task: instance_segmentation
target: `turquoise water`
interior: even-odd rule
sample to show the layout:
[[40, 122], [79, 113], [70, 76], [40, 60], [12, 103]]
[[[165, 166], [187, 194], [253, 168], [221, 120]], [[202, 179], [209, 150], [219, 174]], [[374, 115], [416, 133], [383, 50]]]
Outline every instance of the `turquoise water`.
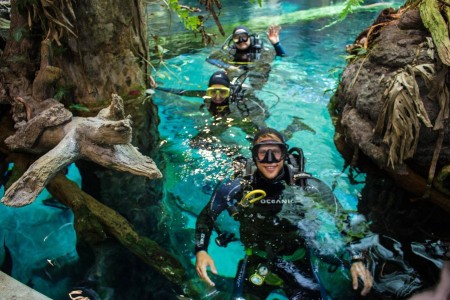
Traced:
[[[335, 1], [263, 1], [263, 7], [259, 8], [249, 2], [227, 1], [227, 10], [220, 15], [224, 24], [246, 23], [263, 36], [269, 21], [268, 16], [285, 16], [285, 19], [272, 17], [282, 25], [281, 42], [288, 53], [287, 57], [276, 59], [273, 63], [268, 83], [256, 94], [269, 108], [270, 116], [266, 121], [267, 125], [281, 130], [285, 128], [297, 117], [306, 125], [314, 130], [298, 130], [288, 142], [289, 145], [303, 148], [306, 160], [306, 171], [335, 187], [334, 192], [345, 209], [355, 209], [362, 186], [351, 184], [344, 168], [344, 162], [333, 143], [334, 128], [327, 109], [330, 93], [337, 84], [337, 74], [334, 69], [342, 70], [345, 66], [345, 45], [352, 42], [359, 32], [367, 27], [377, 15], [377, 11], [366, 11], [355, 13], [338, 25], [319, 30], [334, 20], [335, 13], [331, 13], [329, 17], [310, 19], [294, 13], [330, 5]], [[207, 202], [216, 183], [231, 173], [231, 158], [238, 154], [249, 156], [248, 143], [245, 133], [238, 127], [231, 127], [218, 137], [214, 149], [191, 148], [190, 142], [200, 129], [211, 125], [211, 119], [208, 113], [200, 108], [203, 99], [182, 96], [156, 91], [153, 99], [159, 108], [161, 148], [167, 163], [165, 175], [165, 202], [169, 216], [173, 216], [172, 221], [166, 228], [172, 232], [194, 229], [196, 216]], [[72, 280], [65, 276], [63, 267], [56, 274], [52, 265], [69, 265], [78, 261], [75, 246], [76, 238], [73, 228], [73, 216], [71, 210], [42, 204], [49, 196], [45, 190], [33, 204], [19, 209], [0, 206], [0, 241], [4, 240], [13, 255], [13, 276], [24, 283], [32, 283], [33, 287], [56, 299], [66, 292]], [[210, 75], [219, 69], [205, 62], [206, 57], [226, 38], [219, 37], [217, 46], [200, 48], [196, 42], [184, 44], [180, 54], [166, 60], [165, 65], [157, 68], [154, 76], [160, 86], [189, 89], [205, 89]], [[221, 248], [211, 243], [211, 255], [215, 258], [219, 274], [232, 279], [236, 271], [237, 262], [243, 255], [243, 249], [239, 242], [229, 244], [227, 248]], [[172, 26], [168, 29], [168, 19], [160, 17], [150, 21], [152, 29], [167, 35], [183, 32], [175, 17]], [[219, 221], [221, 228], [237, 233], [236, 223], [224, 214]], [[81, 182], [77, 171], [72, 165], [68, 173], [72, 180]], [[193, 248], [191, 243], [174, 247]], [[5, 250], [0, 246], [0, 263]], [[35, 271], [48, 265], [48, 271]], [[357, 181], [364, 181], [364, 175], [359, 175]], [[194, 256], [187, 258], [192, 264]], [[166, 48], [177, 47], [169, 44]]]
[[[351, 43], [356, 36], [371, 23], [378, 13], [374, 12], [362, 12], [349, 16], [343, 23], [324, 29], [334, 18], [319, 18], [315, 20], [301, 20], [295, 23], [285, 20], [287, 24], [282, 24], [281, 41], [289, 56], [276, 59], [273, 63], [268, 82], [256, 94], [269, 108], [270, 116], [266, 121], [268, 126], [281, 130], [285, 128], [297, 117], [306, 125], [314, 130], [298, 130], [288, 142], [291, 147], [302, 147], [306, 160], [306, 170], [329, 185], [335, 187], [334, 192], [342, 206], [348, 210], [355, 210], [363, 184], [350, 184], [348, 172], [344, 171], [344, 162], [333, 142], [334, 128], [327, 107], [331, 94], [326, 92], [336, 88], [338, 74], [345, 66], [345, 45]], [[190, 147], [190, 141], [203, 128], [211, 126], [211, 118], [205, 109], [199, 109], [203, 99], [176, 95], [156, 90], [154, 101], [158, 105], [161, 122], [159, 128], [162, 140], [161, 148], [168, 162], [168, 168], [165, 176], [167, 198], [176, 198], [178, 207], [183, 210], [183, 218], [171, 225], [171, 230], [194, 229], [196, 216], [208, 201], [214, 187], [217, 182], [230, 174], [232, 157], [238, 155], [250, 156], [246, 135], [241, 128], [233, 126], [218, 136], [213, 149], [199, 149]], [[170, 88], [193, 90], [206, 89], [209, 78], [218, 68], [204, 61], [221, 43], [220, 38], [217, 46], [190, 50], [165, 61], [165, 65], [157, 70], [154, 75], [159, 86]], [[220, 275], [231, 278], [235, 276], [238, 260], [243, 257], [243, 247], [238, 243], [230, 243], [227, 248], [221, 248], [211, 241], [209, 252], [216, 261], [216, 266]], [[269, 11], [285, 14], [294, 12], [299, 9], [310, 9], [315, 1], [306, 1], [301, 5], [291, 2], [265, 3], [265, 9], [254, 16], [257, 21], [259, 17], [269, 15]], [[238, 234], [236, 223], [223, 213], [218, 222], [221, 228]], [[247, 22], [245, 18], [237, 20], [235, 15], [224, 15], [225, 23]], [[264, 28], [251, 28], [264, 37]], [[359, 182], [364, 182], [364, 174], [355, 179]], [[191, 256], [191, 263], [195, 264], [195, 257]], [[243, 8], [242, 17], [248, 9]], [[168, 199], [168, 205], [174, 204]], [[258, 23], [254, 19], [251, 24]]]
[[[75, 248], [76, 244], [76, 237], [73, 225], [73, 214], [71, 210], [53, 201], [50, 194], [45, 189], [32, 204], [19, 208], [13, 208], [0, 205], [0, 240], [2, 244], [0, 251], [0, 265], [2, 265], [5, 250], [3, 244], [4, 242], [11, 253], [13, 266], [11, 275], [16, 279], [44, 293], [48, 296], [56, 299], [67, 292], [72, 282], [69, 276], [63, 273], [78, 261], [78, 255]], [[76, 182], [82, 182], [76, 166], [69, 165], [67, 177]], [[0, 195], [5, 194], [3, 185], [0, 189]]]

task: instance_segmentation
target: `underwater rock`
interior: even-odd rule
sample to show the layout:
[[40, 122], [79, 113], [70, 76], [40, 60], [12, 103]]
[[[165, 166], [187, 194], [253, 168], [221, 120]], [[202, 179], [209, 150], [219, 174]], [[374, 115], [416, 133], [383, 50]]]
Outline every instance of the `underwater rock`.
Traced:
[[[375, 22], [363, 35], [368, 42], [366, 51], [360, 55], [353, 55], [342, 75], [342, 79], [333, 99], [333, 112], [337, 118], [335, 140], [338, 149], [350, 161], [366, 155], [377, 167], [386, 171], [395, 179], [398, 185], [419, 197], [429, 198], [450, 212], [450, 192], [441, 186], [449, 186], [447, 175], [438, 176], [450, 162], [450, 134], [447, 124], [449, 95], [447, 86], [448, 78], [447, 66], [443, 65], [440, 61], [430, 34], [419, 19], [420, 15], [418, 10], [401, 9], [397, 11], [389, 10], [383, 17], [382, 22]], [[426, 183], [430, 174], [436, 174], [432, 188]]]

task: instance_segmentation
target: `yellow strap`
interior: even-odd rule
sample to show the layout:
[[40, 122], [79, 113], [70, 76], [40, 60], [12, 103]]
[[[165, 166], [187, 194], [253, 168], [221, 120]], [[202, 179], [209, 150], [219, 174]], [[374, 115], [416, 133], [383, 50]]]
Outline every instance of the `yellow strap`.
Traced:
[[216, 106], [217, 113], [218, 112], [222, 112], [229, 107], [227, 106], [229, 105], [224, 105], [220, 106]]
[[244, 196], [239, 203], [241, 206], [246, 207], [250, 204], [254, 203], [262, 199], [266, 196], [266, 192], [263, 190], [259, 189], [248, 192], [245, 196], [244, 194]]
[[254, 63], [253, 61], [247, 62], [238, 62], [230, 60], [224, 60], [223, 62], [233, 65], [248, 65]]

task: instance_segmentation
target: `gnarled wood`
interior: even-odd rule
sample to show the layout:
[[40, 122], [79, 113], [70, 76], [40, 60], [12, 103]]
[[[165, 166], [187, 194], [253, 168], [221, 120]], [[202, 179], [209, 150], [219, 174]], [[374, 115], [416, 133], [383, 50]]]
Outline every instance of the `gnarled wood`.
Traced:
[[[35, 153], [52, 148], [32, 164], [29, 168], [5, 193], [2, 202], [9, 206], [22, 206], [32, 203], [49, 181], [62, 169], [78, 159], [87, 159], [109, 168], [151, 178], [158, 178], [162, 176], [152, 159], [141, 154], [131, 144], [131, 136], [132, 130], [129, 119], [121, 119], [124, 115], [122, 99], [117, 95], [112, 95], [112, 101], [110, 106], [100, 111], [97, 117], [89, 118], [74, 118], [69, 122], [62, 124], [62, 128], [52, 128], [47, 135], [44, 130], [51, 125], [51, 121], [56, 121], [56, 125], [61, 124], [57, 112], [64, 114], [64, 110], [55, 110], [53, 106], [33, 118], [12, 136], [6, 139], [6, 144], [12, 149]], [[35, 147], [30, 147], [36, 140], [39, 135], [40, 139]], [[46, 124], [39, 126], [28, 126], [28, 123], [35, 124]], [[26, 144], [22, 141], [34, 141]], [[40, 128], [36, 133], [35, 128]]]
[[[379, 168], [388, 172], [398, 185], [418, 198], [428, 199], [450, 212], [449, 196], [444, 190], [430, 185], [435, 171], [450, 163], [448, 117], [449, 113], [448, 68], [440, 52], [437, 58], [435, 45], [439, 48], [439, 43], [434, 35], [427, 31], [417, 18], [419, 11], [415, 11], [401, 11], [401, 17], [383, 27], [376, 36], [369, 40], [368, 53], [365, 57], [358, 56], [349, 63], [342, 76], [342, 80], [335, 95], [335, 111], [338, 117], [336, 137], [338, 147], [342, 147], [342, 140], [351, 149], [359, 148], [360, 152], [370, 158]], [[443, 141], [437, 141], [442, 129]], [[448, 185], [448, 177], [440, 185]], [[436, 0], [426, 0], [427, 6]], [[433, 185], [439, 181], [434, 180]]]
[[[155, 242], [145, 237], [138, 234], [130, 223], [122, 216], [115, 211], [101, 203], [89, 195], [80, 190], [78, 186], [73, 182], [66, 178], [63, 174], [59, 173], [48, 183], [48, 189], [50, 193], [73, 210], [75, 217], [74, 223], [80, 238], [89, 239], [88, 235], [97, 232], [98, 236], [102, 234], [106, 240], [108, 235], [112, 235], [123, 245], [136, 255], [143, 261], [162, 274], [172, 282], [179, 285], [183, 284], [184, 269], [177, 259]], [[89, 220], [89, 222], [84, 222], [81, 220]]]
[[33, 83], [32, 89], [33, 99], [43, 100], [53, 96], [55, 83], [62, 78], [63, 74], [62, 69], [54, 66], [52, 66], [52, 62], [51, 41], [48, 39], [46, 39], [41, 42], [41, 62], [39, 71]]

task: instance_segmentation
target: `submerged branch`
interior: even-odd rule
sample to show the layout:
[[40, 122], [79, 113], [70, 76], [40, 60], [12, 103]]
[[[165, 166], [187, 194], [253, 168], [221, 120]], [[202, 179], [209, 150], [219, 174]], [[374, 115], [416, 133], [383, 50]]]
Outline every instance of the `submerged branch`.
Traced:
[[117, 212], [101, 203], [81, 190], [74, 182], [66, 178], [63, 174], [59, 173], [50, 181], [47, 187], [49, 191], [53, 196], [73, 210], [75, 217], [75, 225], [79, 238], [89, 240], [94, 231], [99, 236], [113, 235], [119, 242], [137, 256], [148, 265], [161, 274], [171, 282], [180, 286], [183, 282], [184, 276], [184, 269], [177, 259], [156, 243], [156, 242], [138, 234], [127, 220]]

